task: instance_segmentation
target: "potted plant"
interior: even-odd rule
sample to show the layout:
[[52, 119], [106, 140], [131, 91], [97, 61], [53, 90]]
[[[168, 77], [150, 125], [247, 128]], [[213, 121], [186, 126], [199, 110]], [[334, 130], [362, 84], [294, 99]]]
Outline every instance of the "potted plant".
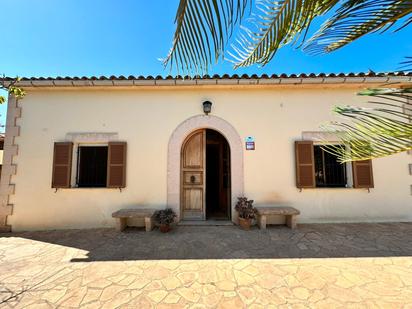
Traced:
[[161, 210], [157, 210], [154, 215], [156, 221], [159, 223], [160, 227], [160, 231], [163, 233], [169, 232], [171, 228], [170, 224], [174, 222], [176, 217], [177, 217], [174, 211], [170, 208], [168, 208]]
[[245, 230], [249, 230], [251, 225], [251, 221], [256, 218], [257, 210], [257, 209], [253, 207], [253, 200], [248, 200], [247, 197], [238, 197], [238, 201], [235, 207], [235, 209], [238, 213], [239, 219], [239, 225]]

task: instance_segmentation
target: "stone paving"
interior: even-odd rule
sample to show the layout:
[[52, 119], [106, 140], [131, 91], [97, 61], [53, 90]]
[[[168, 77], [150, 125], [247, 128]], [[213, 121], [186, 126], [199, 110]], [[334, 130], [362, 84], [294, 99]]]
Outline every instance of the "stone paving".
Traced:
[[157, 229], [149, 233], [132, 229], [120, 234], [110, 229], [34, 232], [4, 234], [0, 235], [0, 308], [222, 308], [412, 308], [412, 224], [397, 223], [393, 224], [345, 224], [301, 225], [293, 231], [284, 227], [270, 227], [265, 232], [255, 228], [247, 233], [234, 226], [178, 226], [171, 233], [161, 234]]

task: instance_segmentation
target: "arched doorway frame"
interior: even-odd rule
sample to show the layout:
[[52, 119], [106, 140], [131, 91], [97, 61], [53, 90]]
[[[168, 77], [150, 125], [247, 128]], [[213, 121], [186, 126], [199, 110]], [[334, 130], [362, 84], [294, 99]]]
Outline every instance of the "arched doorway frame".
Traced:
[[230, 147], [231, 173], [231, 217], [233, 222], [237, 223], [237, 215], [234, 207], [239, 196], [243, 196], [244, 190], [243, 148], [241, 139], [235, 128], [229, 123], [223, 119], [215, 116], [207, 115], [197, 115], [183, 121], [174, 131], [169, 139], [168, 150], [167, 190], [167, 205], [174, 210], [179, 217], [178, 219], [180, 222], [180, 169], [181, 149], [184, 142], [189, 135], [193, 132], [200, 129], [212, 129], [217, 131], [225, 137]]

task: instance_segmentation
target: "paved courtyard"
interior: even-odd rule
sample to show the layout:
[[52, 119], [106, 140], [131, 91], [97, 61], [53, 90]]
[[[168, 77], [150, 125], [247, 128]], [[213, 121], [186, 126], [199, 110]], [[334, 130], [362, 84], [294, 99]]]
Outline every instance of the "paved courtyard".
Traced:
[[122, 233], [106, 229], [36, 232], [0, 234], [0, 307], [13, 308], [221, 308], [412, 308], [412, 224], [398, 223], [394, 224], [345, 224], [301, 225], [295, 231], [282, 227], [272, 227], [265, 231], [256, 229], [246, 232], [234, 226], [178, 226], [170, 234], [162, 234], [157, 230], [150, 233], [132, 229]]

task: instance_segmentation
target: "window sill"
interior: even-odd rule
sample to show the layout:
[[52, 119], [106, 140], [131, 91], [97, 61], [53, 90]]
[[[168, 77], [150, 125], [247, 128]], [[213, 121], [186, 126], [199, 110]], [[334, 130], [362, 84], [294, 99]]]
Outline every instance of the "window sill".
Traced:
[[[59, 190], [105, 190], [103, 189], [110, 190], [115, 190], [124, 189], [126, 188], [121, 188], [103, 187], [71, 187], [67, 188], [57, 188], [58, 191]], [[56, 188], [52, 188], [55, 189], [57, 189]]]
[[314, 187], [316, 188], [312, 188], [315, 189], [357, 189], [353, 187]]
[[364, 188], [346, 187], [315, 187], [313, 188], [298, 188], [296, 189], [303, 190], [369, 190], [373, 188]]
[[85, 187], [81, 186], [83, 187], [70, 187], [73, 189], [112, 189], [114, 188], [104, 187], [89, 187], [83, 186]]

